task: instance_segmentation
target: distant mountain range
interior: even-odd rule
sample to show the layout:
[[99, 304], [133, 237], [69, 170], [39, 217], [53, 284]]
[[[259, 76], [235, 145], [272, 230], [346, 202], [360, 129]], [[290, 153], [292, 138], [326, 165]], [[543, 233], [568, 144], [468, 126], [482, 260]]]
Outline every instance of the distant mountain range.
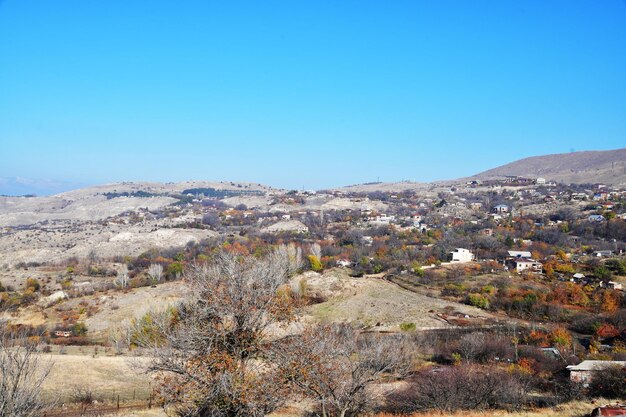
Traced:
[[87, 185], [83, 183], [80, 183], [47, 179], [35, 179], [19, 177], [0, 177], [0, 195], [7, 195], [11, 196], [20, 195], [32, 195], [45, 196], [80, 188]]
[[[473, 176], [456, 180], [438, 181], [438, 184], [449, 183], [474, 179], [479, 180], [498, 179], [507, 176], [518, 176], [534, 179], [541, 177], [549, 181], [578, 184], [597, 183], [626, 186], [626, 148], [606, 151], [587, 151], [531, 157], [512, 162], [477, 174]], [[43, 179], [36, 180], [18, 177], [0, 177], [0, 195], [32, 195], [45, 196], [82, 188], [85, 184]], [[367, 192], [376, 191], [395, 192], [408, 189], [417, 190], [424, 190], [435, 184], [408, 182], [404, 181], [393, 183], [375, 183], [363, 184], [341, 187], [345, 191]], [[170, 188], [165, 184], [160, 184], [161, 187]], [[142, 183], [134, 184], [141, 188]], [[219, 183], [223, 185], [228, 183]]]
[[616, 150], [602, 151], [586, 151], [531, 157], [523, 159], [477, 174], [469, 178], [483, 180], [501, 178], [505, 176], [519, 176], [529, 178], [536, 178], [540, 177], [549, 180], [565, 183], [602, 183], [616, 185], [626, 185], [626, 148]]

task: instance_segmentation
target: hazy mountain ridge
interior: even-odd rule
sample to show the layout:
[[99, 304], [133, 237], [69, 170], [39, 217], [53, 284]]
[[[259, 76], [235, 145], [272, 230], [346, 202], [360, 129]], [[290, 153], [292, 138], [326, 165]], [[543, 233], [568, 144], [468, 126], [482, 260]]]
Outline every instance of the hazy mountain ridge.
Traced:
[[550, 180], [566, 183], [603, 183], [617, 185], [626, 183], [626, 148], [616, 150], [602, 151], [586, 151], [539, 156], [526, 158], [482, 172], [471, 177], [480, 180], [499, 178], [510, 175], [532, 178], [540, 177]]

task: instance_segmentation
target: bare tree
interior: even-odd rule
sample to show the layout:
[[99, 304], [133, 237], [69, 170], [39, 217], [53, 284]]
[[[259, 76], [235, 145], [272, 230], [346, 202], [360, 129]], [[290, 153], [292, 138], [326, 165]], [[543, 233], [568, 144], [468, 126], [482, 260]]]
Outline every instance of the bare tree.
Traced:
[[384, 377], [405, 375], [410, 367], [410, 349], [406, 339], [402, 336], [360, 335], [348, 325], [321, 325], [305, 331], [302, 335], [291, 337], [283, 341], [280, 349], [275, 350], [276, 360], [284, 378], [303, 394], [318, 401], [319, 411], [322, 417], [338, 416], [342, 417], [360, 415], [366, 411], [376, 397], [368, 388], [374, 383], [381, 381]]
[[274, 256], [276, 260], [281, 263], [281, 268], [285, 269], [290, 277], [291, 276], [298, 272], [303, 266], [302, 251], [301, 247], [294, 245], [296, 244], [292, 242], [288, 244], [283, 244], [278, 247]]
[[123, 349], [129, 347], [131, 343], [132, 337], [132, 333], [134, 329], [128, 321], [124, 320], [120, 326], [113, 328], [109, 329], [109, 340], [115, 349], [117, 355], [121, 354]]
[[92, 248], [88, 253], [87, 255], [87, 259], [90, 265], [98, 261], [98, 256], [95, 250], [95, 249]]
[[457, 409], [478, 410], [492, 408], [518, 408], [526, 403], [526, 385], [522, 381], [528, 376], [512, 373], [496, 367], [480, 367], [473, 365], [462, 365], [425, 370], [413, 378], [406, 389], [392, 394], [388, 400], [388, 405], [397, 411], [408, 412], [429, 409], [435, 409], [449, 412]]
[[37, 345], [29, 341], [24, 332], [12, 332], [5, 323], [0, 323], [0, 417], [24, 417], [39, 416], [45, 406], [41, 399], [42, 385], [50, 372], [51, 364], [45, 361], [37, 352]]
[[464, 361], [469, 362], [475, 361], [478, 356], [482, 351], [486, 343], [486, 334], [479, 332], [464, 334], [460, 339], [458, 345], [458, 349], [459, 353]]
[[270, 412], [284, 401], [285, 393], [276, 372], [267, 360], [267, 353], [273, 346], [267, 335], [268, 326], [292, 316], [292, 304], [288, 292], [283, 290], [288, 274], [280, 253], [274, 252], [264, 258], [243, 258], [227, 253], [218, 253], [213, 264], [192, 266], [184, 276], [192, 295], [173, 312], [157, 316], [145, 323], [156, 327], [157, 331], [141, 331], [137, 343], [150, 349], [153, 359], [149, 368], [160, 380], [160, 395], [163, 401], [177, 416], [262, 416]]
[[147, 271], [148, 276], [149, 276], [153, 283], [157, 283], [161, 280], [163, 272], [163, 266], [160, 264], [150, 264]]
[[310, 250], [311, 254], [315, 256], [317, 259], [321, 259], [322, 255], [321, 246], [317, 243], [313, 243], [310, 248]]
[[125, 265], [122, 270], [118, 272], [117, 276], [115, 282], [114, 280], [115, 285], [121, 288], [127, 288], [129, 283], [129, 277], [127, 269]]

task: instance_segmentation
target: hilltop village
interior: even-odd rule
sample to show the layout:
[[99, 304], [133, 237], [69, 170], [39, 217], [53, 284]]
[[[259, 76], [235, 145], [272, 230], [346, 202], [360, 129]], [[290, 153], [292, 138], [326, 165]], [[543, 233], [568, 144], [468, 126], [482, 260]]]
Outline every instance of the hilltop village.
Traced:
[[[492, 407], [524, 407], [530, 396], [541, 396], [544, 406], [586, 396], [612, 396], [592, 380], [626, 361], [626, 256], [626, 189], [604, 184], [560, 184], [540, 178], [508, 177], [484, 181], [473, 180], [433, 184], [403, 183], [371, 183], [329, 190], [279, 190], [257, 184], [227, 183], [113, 184], [46, 197], [2, 197], [0, 201], [0, 306], [7, 322], [38, 337], [51, 355], [103, 355], [112, 358], [145, 354], [141, 341], [152, 314], [173, 307], [189, 296], [187, 273], [225, 254], [259, 260], [276, 250], [291, 261], [289, 292], [298, 299], [294, 322], [279, 332], [298, 332], [320, 323], [342, 323], [367, 334], [410, 336], [419, 360], [414, 372], [451, 372], [460, 379], [463, 366], [478, 366], [482, 371], [509, 372], [513, 384], [521, 384], [514, 372], [529, 378], [523, 385], [524, 396]], [[440, 408], [421, 404], [414, 409]], [[129, 389], [126, 380], [118, 384]], [[451, 408], [468, 407], [460, 403]]]

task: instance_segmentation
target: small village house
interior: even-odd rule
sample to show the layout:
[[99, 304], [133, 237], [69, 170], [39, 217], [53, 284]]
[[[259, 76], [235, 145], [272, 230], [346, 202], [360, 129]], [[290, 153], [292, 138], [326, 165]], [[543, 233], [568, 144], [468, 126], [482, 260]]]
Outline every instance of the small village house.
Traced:
[[507, 213], [510, 211], [510, 207], [508, 205], [502, 204], [498, 204], [500, 205], [496, 205], [493, 209], [493, 212], [496, 213], [500, 214]]
[[595, 374], [614, 367], [620, 367], [626, 370], [626, 361], [617, 361], [595, 360], [586, 360], [577, 365], [571, 365], [566, 368], [570, 373], [570, 381], [580, 383], [587, 385], [592, 381]]
[[451, 252], [450, 251], [451, 258], [451, 262], [454, 263], [465, 263], [470, 262], [474, 260], [474, 254], [469, 251], [468, 249], [460, 248], [456, 248], [456, 249]]
[[507, 265], [510, 269], [514, 269], [518, 273], [528, 272], [535, 273], [541, 273], [543, 267], [542, 263], [531, 258], [525, 257], [517, 257], [507, 261]]

